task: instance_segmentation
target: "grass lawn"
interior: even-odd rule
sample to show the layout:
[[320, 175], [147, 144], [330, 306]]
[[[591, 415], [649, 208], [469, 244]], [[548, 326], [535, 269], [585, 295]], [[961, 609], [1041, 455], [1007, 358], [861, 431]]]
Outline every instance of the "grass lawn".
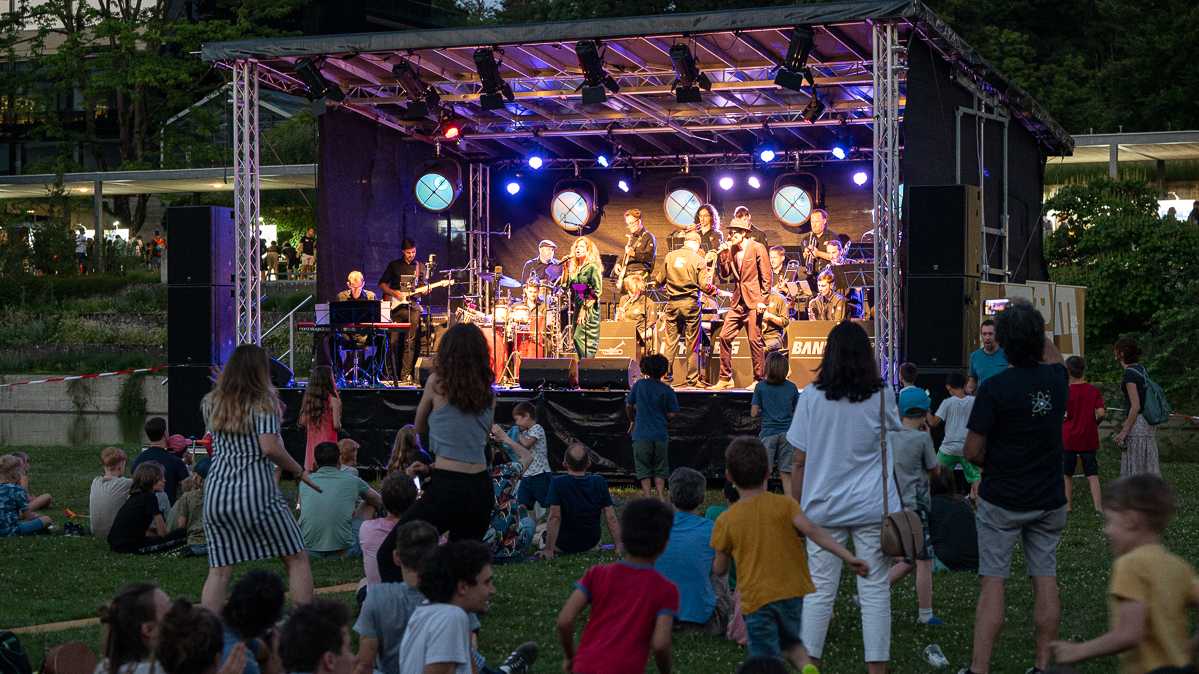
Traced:
[[[0, 586], [7, 591], [0, 605], [0, 629], [90, 617], [124, 582], [154, 580], [171, 595], [197, 599], [207, 570], [204, 559], [175, 559], [114, 555], [100, 541], [87, 537], [43, 536], [0, 541]], [[542, 655], [535, 672], [559, 672], [561, 660], [554, 633], [554, 618], [572, 586], [588, 565], [613, 559], [610, 554], [597, 554], [496, 568], [497, 595], [483, 623], [479, 645], [493, 664], [520, 643], [530, 638], [541, 643]], [[947, 624], [936, 628], [917, 626], [914, 582], [911, 576], [896, 587], [893, 597], [892, 671], [908, 674], [932, 670], [921, 657], [926, 644], [938, 643], [955, 667], [968, 661], [978, 584], [972, 574], [939, 574], [934, 579], [935, 611]], [[1100, 517], [1091, 511], [1084, 481], [1075, 483], [1082, 507], [1073, 513], [1059, 552], [1059, 573], [1063, 607], [1061, 636], [1075, 639], [1099, 635], [1107, 625], [1105, 595], [1111, 557], [1102, 534]], [[26, 448], [33, 460], [31, 484], [34, 493], [51, 492], [56, 500], [53, 516], [61, 522], [63, 507], [86, 513], [89, 482], [98, 471], [99, 447], [71, 448]], [[1005, 631], [996, 649], [994, 673], [1023, 672], [1032, 662], [1032, 594], [1023, 572], [1023, 562], [1018, 556], [1009, 588]], [[825, 672], [863, 671], [859, 613], [852, 601], [853, 581], [846, 579], [839, 596], [825, 654]], [[1199, 512], [1188, 509], [1199, 484], [1199, 464], [1167, 464], [1166, 473], [1181, 494], [1180, 515], [1169, 531], [1168, 546], [1188, 560], [1199, 558]], [[674, 650], [677, 672], [731, 673], [744, 654], [732, 642], [693, 635], [677, 635]], [[100, 634], [98, 626], [21, 637], [37, 666], [45, 647], [80, 639], [98, 650]], [[319, 561], [312, 563], [318, 587], [356, 581], [361, 575], [360, 561]], [[1080, 672], [1114, 672], [1114, 661], [1104, 661], [1081, 668]], [[1118, 471], [1114, 455], [1100, 458], [1106, 480]], [[283, 573], [280, 562], [265, 562], [261, 565]], [[333, 596], [352, 605], [352, 593]], [[720, 499], [719, 491], [710, 491], [710, 500]]]

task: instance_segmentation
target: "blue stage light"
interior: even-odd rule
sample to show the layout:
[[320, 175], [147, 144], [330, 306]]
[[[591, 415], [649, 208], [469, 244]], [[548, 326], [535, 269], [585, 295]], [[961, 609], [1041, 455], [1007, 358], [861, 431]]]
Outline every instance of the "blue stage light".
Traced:
[[609, 160], [607, 156], [603, 154], [599, 154], [596, 159], [597, 163], [602, 167], [608, 167], [610, 164]]
[[506, 190], [509, 195], [516, 195], [521, 189], [521, 184], [517, 181], [513, 180], [508, 182], [506, 186]]
[[751, 188], [756, 189], [760, 189], [761, 185], [761, 180], [755, 175], [750, 175], [747, 180], [747, 182]]
[[847, 150], [845, 146], [839, 143], [834, 145], [831, 151], [832, 156], [839, 160], [844, 160], [847, 156]]
[[543, 157], [537, 154], [533, 154], [528, 157], [527, 162], [530, 167], [535, 170], [542, 168], [544, 161]]
[[774, 149], [769, 148], [765, 148], [759, 151], [759, 156], [760, 160], [764, 163], [768, 163], [773, 161], [776, 157], [776, 153]]
[[625, 179], [623, 178], [618, 181], [617, 186], [621, 191], [626, 193], [630, 191], [630, 183]]
[[858, 186], [863, 186], [868, 180], [868, 174], [864, 171], [858, 171], [854, 173], [852, 178], [854, 183]]
[[718, 183], [719, 187], [723, 190], [728, 190], [732, 188], [734, 184], [734, 180], [730, 175], [726, 175], [719, 178]]

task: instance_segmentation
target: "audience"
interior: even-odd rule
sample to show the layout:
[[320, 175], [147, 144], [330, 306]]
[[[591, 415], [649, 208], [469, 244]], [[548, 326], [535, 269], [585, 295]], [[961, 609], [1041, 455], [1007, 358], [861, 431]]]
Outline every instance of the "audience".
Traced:
[[401, 472], [411, 477], [428, 475], [433, 460], [422, 447], [420, 437], [414, 425], [409, 424], [402, 427], [397, 433], [394, 440], [387, 468], [387, 474]]
[[929, 542], [932, 547], [935, 560], [950, 570], [977, 573], [979, 559], [977, 529], [974, 510], [969, 501], [956, 491], [953, 475], [943, 469], [941, 473], [931, 481], [930, 488], [932, 496], [931, 502]]
[[[411, 614], [426, 600], [419, 590], [422, 564], [438, 547], [439, 537], [435, 527], [418, 519], [396, 527], [395, 563], [402, 571], [404, 581], [396, 583], [377, 583], [368, 586], [358, 619], [353, 628], [359, 634], [359, 649], [355, 674], [371, 674], [376, 671], [385, 674], [400, 674], [400, 648]], [[393, 476], [389, 479], [408, 480], [402, 476]], [[385, 483], [384, 496], [386, 500], [387, 488]]]
[[47, 516], [40, 515], [30, 507], [30, 501], [25, 488], [20, 485], [24, 472], [24, 464], [21, 459], [13, 455], [0, 456], [0, 537], [31, 535], [51, 527], [51, 519]]
[[551, 506], [547, 526], [547, 540], [543, 555], [548, 560], [560, 553], [571, 554], [592, 550], [598, 546], [601, 536], [600, 519], [603, 515], [619, 555], [621, 551], [621, 535], [607, 481], [601, 476], [588, 473], [590, 465], [590, 449], [578, 442], [570, 445], [565, 452], [564, 461], [567, 473], [553, 477], [547, 499]]
[[901, 387], [900, 393], [910, 388], [917, 388], [916, 383], [919, 372], [917, 365], [910, 362], [903, 362], [898, 369], [898, 374], [900, 379]]
[[178, 529], [186, 530], [188, 553], [193, 556], [207, 556], [207, 541], [204, 531], [203, 511], [204, 493], [204, 482], [211, 466], [211, 460], [206, 457], [197, 461], [193, 468], [193, 474], [190, 479], [191, 488], [183, 492], [175, 504], [168, 519]]
[[132, 480], [124, 475], [127, 459], [125, 452], [118, 447], [107, 447], [101, 451], [101, 462], [104, 474], [93, 479], [89, 492], [89, 526], [94, 537], [106, 539], [118, 511], [127, 499]]
[[762, 417], [759, 437], [766, 448], [771, 474], [777, 467], [785, 496], [791, 497], [792, 489], [791, 478], [794, 449], [787, 440], [786, 436], [799, 395], [798, 387], [787, 379], [789, 368], [789, 353], [785, 351], [772, 351], [766, 357], [766, 378], [754, 387], [751, 404], [751, 417]]
[[888, 440], [892, 456], [897, 485], [904, 508], [916, 512], [923, 525], [924, 549], [912, 559], [897, 559], [889, 574], [889, 582], [892, 586], [912, 571], [915, 563], [918, 606], [918, 623], [935, 626], [943, 624], [942, 620], [934, 616], [932, 606], [933, 576], [933, 548], [930, 542], [931, 493], [928, 479], [939, 475], [941, 468], [930, 435], [925, 429], [925, 420], [932, 402], [924, 390], [913, 386], [900, 391], [898, 402], [903, 428], [890, 434]]
[[245, 647], [240, 644], [226, 661], [223, 667], [219, 665], [222, 652], [222, 632], [220, 622], [211, 612], [184, 599], [175, 601], [161, 621], [159, 638], [155, 653], [156, 664], [164, 674], [217, 674], [219, 668], [219, 674], [239, 674], [245, 669], [247, 662]]
[[996, 340], [1011, 366], [980, 382], [969, 421], [964, 456], [983, 468], [976, 514], [978, 531], [980, 594], [976, 610], [971, 666], [962, 670], [962, 674], [989, 674], [992, 651], [1004, 623], [1005, 587], [1016, 542], [1022, 540], [1025, 563], [1034, 588], [1035, 653], [1030, 673], [1037, 674], [1049, 666], [1049, 645], [1057, 636], [1061, 612], [1056, 574], [1058, 545], [1067, 519], [1063, 482], [1061, 478], [1062, 424], [1068, 396], [1068, 376], [1059, 351], [1045, 334], [1044, 320], [1038, 310], [1025, 300], [1014, 300], [995, 319]]
[[520, 453], [514, 445], [518, 444], [532, 453], [532, 460], [521, 479], [517, 493], [517, 498], [520, 504], [527, 509], [541, 508], [548, 509], [548, 493], [550, 484], [554, 476], [549, 464], [546, 435], [543, 428], [536, 420], [536, 409], [532, 403], [522, 401], [514, 406], [512, 413], [515, 426], [520, 432], [515, 441], [507, 435], [492, 436], [497, 441]]
[[[523, 443], [512, 440], [499, 425], [492, 424], [492, 437], [495, 442], [495, 449], [491, 454], [490, 474], [493, 484], [495, 503], [488, 530], [483, 539], [490, 549], [493, 563], [522, 562], [526, 557], [535, 532], [535, 524], [526, 507], [518, 498], [519, 485], [534, 459], [534, 455]], [[505, 441], [509, 444], [518, 458], [514, 461], [508, 461], [508, 454], [501, 448]]]
[[730, 559], [736, 560], [738, 571], [738, 588], [747, 629], [750, 656], [785, 657], [799, 669], [809, 663], [800, 632], [804, 597], [815, 591], [808, 569], [808, 556], [801, 536], [807, 540], [809, 548], [819, 547], [852, 566], [855, 573], [863, 577], [869, 570], [867, 563], [855, 557], [822, 528], [810, 521], [794, 499], [768, 492], [765, 485], [769, 476], [766, 450], [758, 438], [743, 436], [732, 440], [725, 453], [726, 476], [736, 486], [740, 499], [716, 520], [711, 537], [712, 547], [717, 551], [713, 570], [719, 574], [727, 573]]
[[359, 472], [357, 467], [358, 461], [358, 452], [360, 448], [360, 444], [356, 441], [350, 438], [342, 438], [336, 442], [339, 449], [339, 469], [344, 472], [347, 472], [358, 478]]
[[670, 499], [675, 511], [668, 545], [654, 565], [659, 572], [675, 585], [679, 593], [680, 603], [676, 627], [698, 629], [713, 635], [724, 634], [730, 614], [731, 601], [725, 576], [714, 574], [713, 565], [716, 554], [710, 544], [713, 522], [696, 513], [703, 504], [707, 479], [693, 468], [681, 467], [673, 471], [668, 482]]
[[282, 579], [273, 572], [257, 569], [249, 572], [235, 583], [221, 614], [223, 647], [222, 658], [227, 662], [239, 645], [244, 647], [247, 653], [243, 674], [258, 674], [271, 671], [271, 658], [275, 656], [272, 630], [283, 614], [285, 598], [285, 588]]
[[1114, 346], [1115, 357], [1122, 370], [1121, 391], [1124, 402], [1125, 419], [1114, 438], [1115, 443], [1122, 449], [1120, 477], [1144, 473], [1160, 475], [1159, 452], [1155, 437], [1155, 428], [1144, 416], [1145, 407], [1150, 379], [1146, 369], [1140, 362], [1142, 352], [1136, 341], [1131, 336], [1118, 339]]
[[312, 371], [302, 401], [297, 424], [306, 430], [306, 446], [303, 467], [305, 471], [314, 472], [318, 465], [315, 461], [315, 450], [318, 445], [326, 442], [337, 443], [337, 432], [341, 425], [341, 403], [332, 372], [332, 368], [328, 366], [316, 366]]
[[1162, 536], [1176, 510], [1176, 497], [1170, 485], [1156, 475], [1141, 474], [1119, 479], [1108, 486], [1103, 501], [1105, 521], [1104, 530], [1115, 556], [1109, 587], [1111, 629], [1100, 637], [1082, 643], [1052, 642], [1051, 647], [1056, 662], [1067, 664], [1118, 654], [1121, 674], [1193, 672], [1193, 642], [1190, 637], [1188, 611], [1199, 605], [1199, 586], [1194, 568], [1188, 562], [1163, 547]]
[[938, 454], [938, 460], [945, 469], [952, 472], [959, 466], [969, 487], [971, 497], [977, 500], [980, 478], [980, 468], [964, 458], [963, 454], [967, 433], [967, 425], [975, 400], [975, 396], [967, 396], [965, 391], [966, 379], [960, 372], [952, 372], [947, 375], [945, 387], [949, 395], [941, 402], [934, 415], [926, 416], [930, 427], [936, 427], [944, 423], [944, 435]]
[[[336, 443], [325, 442], [315, 446], [314, 457], [317, 469], [311, 476], [312, 486], [301, 484], [299, 490], [301, 512], [299, 522], [304, 544], [310, 555], [317, 557], [359, 557], [362, 553], [358, 538], [360, 522], [371, 518], [382, 505], [382, 499], [367, 483], [355, 475], [338, 469], [339, 449]], [[361, 507], [357, 506], [360, 498], [365, 502]]]
[[626, 410], [630, 422], [629, 431], [632, 437], [633, 453], [636, 477], [640, 482], [643, 496], [651, 496], [651, 486], [659, 499], [664, 499], [665, 480], [669, 474], [669, 447], [668, 420], [679, 412], [679, 404], [673, 388], [661, 381], [669, 369], [669, 361], [661, 354], [650, 354], [641, 359], [640, 366], [643, 377], [632, 386], [626, 398]]
[[118, 553], [149, 554], [173, 551], [186, 545], [187, 531], [182, 529], [170, 530], [160, 509], [158, 494], [164, 490], [166, 481], [163, 467], [157, 461], [145, 461], [134, 470], [128, 498], [118, 511], [106, 538], [111, 550]]
[[168, 502], [162, 509], [164, 515], [170, 511], [169, 505], [176, 502], [179, 484], [188, 478], [189, 472], [186, 464], [167, 448], [166, 420], [161, 417], [153, 417], [144, 424], [144, 432], [149, 442], [135, 458], [130, 469], [135, 472], [146, 461], [157, 462], [163, 468], [165, 484], [163, 491]]
[[381, 579], [377, 559], [377, 554], [383, 542], [397, 524], [400, 518], [417, 499], [418, 493], [412, 478], [400, 473], [387, 476], [382, 483], [380, 491], [381, 499], [386, 512], [385, 516], [368, 520], [362, 523], [359, 532], [359, 543], [362, 553], [365, 584], [370, 585], [380, 583]]
[[[27, 452], [22, 451], [12, 452], [11, 455], [17, 457], [21, 462], [22, 471], [20, 481], [20, 485], [28, 495], [32, 493], [30, 486], [29, 479], [31, 472], [31, 460]], [[53, 499], [49, 493], [45, 493], [35, 496], [30, 496], [29, 501], [29, 510], [35, 513], [44, 509], [48, 508], [52, 505]]]
[[[671, 507], [657, 499], [643, 498], [627, 503], [621, 516], [620, 537], [625, 553], [623, 561], [589, 568], [567, 600], [557, 619], [558, 635], [565, 657], [562, 671], [577, 674], [622, 674], [645, 671], [649, 656], [652, 650], [658, 672], [671, 672], [671, 636], [673, 621], [679, 610], [679, 590], [652, 567], [666, 547], [671, 533], [673, 518]], [[590, 613], [576, 649], [575, 644], [576, 621], [589, 605]]]
[[136, 583], [123, 587], [111, 601], [100, 609], [100, 622], [104, 626], [102, 660], [97, 669], [97, 674], [154, 674], [153, 654], [157, 647], [160, 634], [160, 626], [171, 605], [169, 597], [152, 583]]
[[279, 636], [279, 650], [283, 668], [289, 674], [349, 674], [352, 670], [354, 658], [351, 648], [351, 637], [349, 633], [350, 615], [347, 605], [331, 600], [318, 599], [298, 606], [293, 609]]
[[1078, 462], [1082, 463], [1084, 474], [1088, 482], [1093, 506], [1096, 512], [1102, 511], [1097, 453], [1099, 446], [1098, 425], [1106, 416], [1104, 399], [1100, 390], [1085, 380], [1086, 363], [1082, 356], [1072, 356], [1065, 361], [1070, 383], [1065, 418], [1063, 422], [1063, 462], [1064, 482], [1067, 512], [1071, 511], [1073, 486], [1072, 482]]

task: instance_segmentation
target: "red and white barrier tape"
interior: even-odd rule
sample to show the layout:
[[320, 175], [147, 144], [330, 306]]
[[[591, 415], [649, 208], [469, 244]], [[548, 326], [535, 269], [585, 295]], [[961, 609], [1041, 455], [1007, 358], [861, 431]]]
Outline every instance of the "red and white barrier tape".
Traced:
[[148, 368], [127, 369], [103, 373], [96, 373], [48, 377], [43, 379], [21, 381], [17, 382], [0, 383], [0, 388], [6, 388], [24, 385], [72, 381], [86, 379], [93, 379], [116, 376], [129, 375], [141, 373], [151, 373], [167, 369], [167, 365], [158, 365]]

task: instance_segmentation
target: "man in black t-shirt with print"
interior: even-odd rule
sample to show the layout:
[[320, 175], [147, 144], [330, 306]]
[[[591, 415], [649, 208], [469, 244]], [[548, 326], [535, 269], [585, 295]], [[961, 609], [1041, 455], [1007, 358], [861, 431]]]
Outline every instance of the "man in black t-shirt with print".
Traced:
[[1068, 396], [1068, 376], [1059, 351], [1045, 335], [1044, 319], [1028, 301], [1015, 299], [996, 319], [996, 338], [1012, 366], [986, 380], [979, 386], [969, 421], [964, 457], [983, 468], [976, 513], [981, 591], [976, 610], [972, 664], [963, 673], [989, 673], [991, 654], [1003, 624], [1005, 582], [1010, 572], [1011, 557], [1017, 541], [1022, 541], [1025, 561], [1035, 591], [1035, 649], [1032, 673], [1049, 667], [1050, 642], [1056, 638], [1061, 615], [1056, 575], [1057, 550], [1067, 517], [1064, 483], [1061, 478], [1062, 428]]
[[300, 242], [300, 257], [301, 273], [308, 274], [315, 272], [316, 243], [315, 228], [309, 228], [305, 236], [301, 237]]
[[416, 244], [410, 239], [404, 239], [401, 244], [402, 256], [390, 262], [377, 284], [382, 291], [384, 301], [393, 300], [400, 303], [392, 307], [391, 318], [392, 322], [409, 323], [411, 327], [401, 330], [391, 330], [389, 336], [389, 349], [392, 369], [399, 381], [403, 383], [415, 382], [415, 360], [419, 350], [420, 326], [422, 311], [418, 295], [412, 295], [411, 291], [421, 283], [423, 269], [421, 264], [416, 258]]

